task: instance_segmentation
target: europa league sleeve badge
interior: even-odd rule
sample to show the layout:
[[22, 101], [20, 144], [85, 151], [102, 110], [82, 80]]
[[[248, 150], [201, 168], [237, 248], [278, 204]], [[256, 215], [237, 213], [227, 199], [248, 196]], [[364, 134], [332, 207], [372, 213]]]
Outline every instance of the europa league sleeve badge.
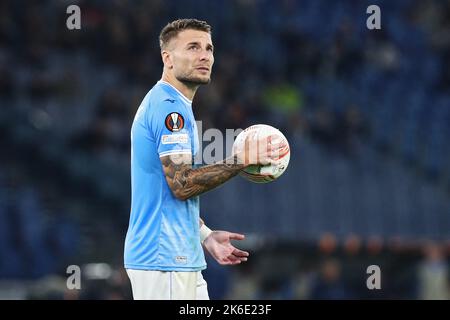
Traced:
[[176, 112], [171, 112], [173, 113], [168, 114], [165, 119], [165, 125], [168, 130], [172, 132], [177, 132], [184, 128], [184, 119], [181, 114], [180, 114]]

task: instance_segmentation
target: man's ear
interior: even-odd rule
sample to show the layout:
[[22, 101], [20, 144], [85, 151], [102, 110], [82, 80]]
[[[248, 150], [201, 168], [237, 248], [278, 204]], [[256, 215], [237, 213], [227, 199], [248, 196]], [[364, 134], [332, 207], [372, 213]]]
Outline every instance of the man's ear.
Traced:
[[168, 68], [168, 69], [172, 69], [173, 68], [172, 57], [171, 59], [171, 54], [170, 52], [166, 50], [162, 50], [161, 52], [162, 60], [164, 64], [164, 66]]

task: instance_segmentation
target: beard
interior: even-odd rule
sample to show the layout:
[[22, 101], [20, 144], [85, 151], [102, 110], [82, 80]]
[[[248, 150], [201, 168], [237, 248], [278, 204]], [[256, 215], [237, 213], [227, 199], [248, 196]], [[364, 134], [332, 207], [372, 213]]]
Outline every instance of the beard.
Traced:
[[210, 82], [210, 77], [206, 78], [204, 78], [192, 75], [192, 73], [188, 74], [183, 74], [176, 76], [175, 76], [177, 80], [187, 85], [192, 86], [207, 84]]

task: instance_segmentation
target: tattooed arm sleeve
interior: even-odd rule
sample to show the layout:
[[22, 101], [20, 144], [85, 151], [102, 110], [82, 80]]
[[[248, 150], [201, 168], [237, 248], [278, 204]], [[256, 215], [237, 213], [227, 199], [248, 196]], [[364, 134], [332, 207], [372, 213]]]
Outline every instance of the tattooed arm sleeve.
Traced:
[[181, 155], [162, 156], [161, 160], [167, 183], [176, 197], [181, 200], [186, 200], [192, 197], [199, 195], [216, 187], [222, 184], [238, 174], [246, 166], [242, 164], [237, 164], [237, 158], [230, 158], [214, 164], [205, 166], [198, 168], [192, 168], [191, 159], [191, 155]]

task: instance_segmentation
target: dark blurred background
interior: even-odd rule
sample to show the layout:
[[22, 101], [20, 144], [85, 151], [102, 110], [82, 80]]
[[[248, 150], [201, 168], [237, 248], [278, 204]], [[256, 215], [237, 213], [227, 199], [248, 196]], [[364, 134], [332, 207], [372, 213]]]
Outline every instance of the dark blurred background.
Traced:
[[[203, 121], [203, 128], [242, 128], [262, 122], [279, 128], [290, 139], [291, 165], [281, 178], [267, 185], [255, 185], [239, 177], [201, 197], [201, 215], [211, 228], [245, 233], [248, 237], [240, 246], [252, 252], [248, 263], [235, 267], [222, 267], [210, 259], [205, 275], [212, 299], [449, 299], [450, 206], [450, 0], [357, 1], [353, 0], [237, 0], [133, 1], [129, 0], [55, 1], [2, 0], [0, 10], [0, 299], [131, 299], [131, 290], [122, 265], [124, 241], [130, 210], [130, 128], [136, 110], [146, 92], [160, 79], [162, 68], [157, 37], [162, 27], [173, 19], [191, 17], [207, 20], [212, 26], [216, 57], [211, 84], [199, 90], [193, 104], [196, 118]], [[82, 266], [82, 290], [66, 289], [66, 268], [70, 265]], [[66, 7], [74, 3], [81, 7], [81, 30], [66, 29]], [[366, 29], [367, 9], [372, 3], [381, 7], [381, 30]], [[381, 267], [381, 290], [366, 289], [367, 267], [374, 264]]]

